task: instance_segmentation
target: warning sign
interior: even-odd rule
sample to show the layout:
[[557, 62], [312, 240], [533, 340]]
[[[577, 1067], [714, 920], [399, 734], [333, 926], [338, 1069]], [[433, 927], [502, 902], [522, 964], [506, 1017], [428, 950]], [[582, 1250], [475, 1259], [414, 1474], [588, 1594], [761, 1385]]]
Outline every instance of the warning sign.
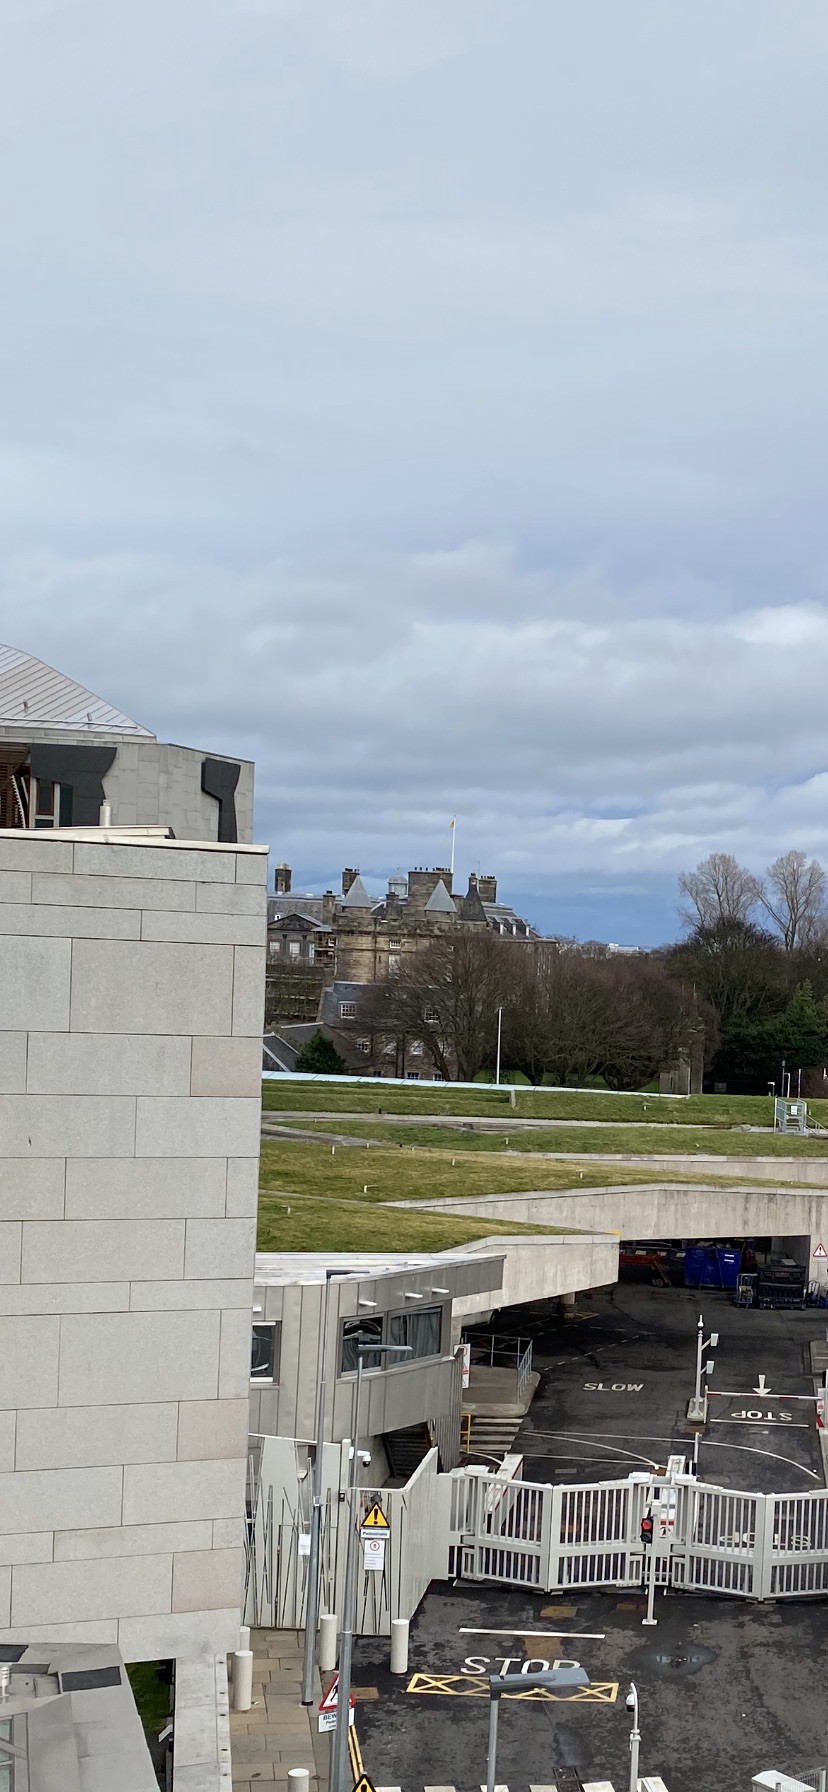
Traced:
[[828, 1257], [828, 1253], [823, 1243], [820, 1241], [817, 1245], [812, 1254], [813, 1259], [820, 1260], [826, 1260]]
[[[318, 1707], [318, 1729], [321, 1734], [336, 1729], [339, 1676], [337, 1672], [331, 1682]], [[350, 1700], [349, 1719], [349, 1726], [355, 1722], [355, 1703], [353, 1695]]]
[[362, 1519], [361, 1532], [376, 1530], [388, 1532], [390, 1528], [389, 1522], [378, 1501], [375, 1501]]
[[375, 1789], [369, 1777], [363, 1772], [355, 1785], [354, 1792], [375, 1792]]
[[366, 1572], [384, 1572], [387, 1540], [387, 1532], [379, 1531], [371, 1531], [362, 1533], [363, 1565]]

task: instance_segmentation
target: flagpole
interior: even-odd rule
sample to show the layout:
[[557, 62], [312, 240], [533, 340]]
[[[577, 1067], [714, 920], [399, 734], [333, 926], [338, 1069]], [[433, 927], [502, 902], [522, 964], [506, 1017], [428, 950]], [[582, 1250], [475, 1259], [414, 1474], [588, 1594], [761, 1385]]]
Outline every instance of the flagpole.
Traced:
[[453, 879], [455, 867], [455, 851], [456, 829], [456, 818], [453, 818], [450, 824], [451, 840], [451, 847], [450, 870], [452, 878]]

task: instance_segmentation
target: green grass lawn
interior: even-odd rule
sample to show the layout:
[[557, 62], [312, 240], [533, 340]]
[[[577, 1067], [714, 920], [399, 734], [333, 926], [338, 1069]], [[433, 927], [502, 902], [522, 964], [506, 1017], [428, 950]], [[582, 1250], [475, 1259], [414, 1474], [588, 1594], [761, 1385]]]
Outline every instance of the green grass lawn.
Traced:
[[[385, 1202], [513, 1192], [537, 1188], [546, 1190], [616, 1186], [646, 1183], [663, 1184], [665, 1175], [646, 1166], [592, 1165], [582, 1159], [559, 1162], [473, 1151], [425, 1150], [419, 1147], [389, 1150], [381, 1145], [366, 1152], [344, 1147], [331, 1156], [330, 1146], [265, 1140], [262, 1146], [260, 1179], [261, 1199], [276, 1191], [311, 1197], [327, 1196], [371, 1205]], [[676, 1180], [694, 1180], [689, 1173], [676, 1175]]]
[[127, 1665], [126, 1670], [144, 1730], [156, 1735], [164, 1728], [170, 1713], [170, 1687], [159, 1679], [157, 1670], [159, 1664], [153, 1661]]
[[262, 1193], [259, 1204], [257, 1248], [262, 1251], [347, 1251], [394, 1252], [447, 1250], [496, 1233], [532, 1234], [538, 1232], [555, 1233], [564, 1229], [486, 1221], [470, 1221], [429, 1212], [420, 1213], [379, 1206], [363, 1200], [301, 1197]]
[[[692, 1096], [686, 1099], [661, 1098], [648, 1094], [558, 1091], [518, 1087], [514, 1112], [517, 1117], [559, 1119], [593, 1119], [609, 1123], [688, 1124], [702, 1126], [769, 1125], [773, 1119], [769, 1097]], [[392, 1085], [265, 1081], [263, 1085], [263, 1109], [295, 1112], [448, 1114], [507, 1118], [511, 1112], [508, 1089], [481, 1085], [478, 1090], [458, 1089], [450, 1085], [436, 1088], [399, 1088]], [[828, 1100], [809, 1101], [809, 1111], [815, 1120], [828, 1123]]]
[[828, 1157], [828, 1139], [717, 1130], [659, 1127], [657, 1134], [649, 1127], [628, 1125], [525, 1129], [509, 1132], [507, 1121], [501, 1131], [470, 1132], [423, 1125], [408, 1125], [404, 1129], [392, 1122], [375, 1121], [366, 1115], [365, 1120], [305, 1121], [302, 1130], [326, 1131], [393, 1144], [404, 1150], [419, 1147], [444, 1151], [503, 1155], [505, 1151], [529, 1154], [551, 1152], [582, 1156], [597, 1153], [625, 1153], [645, 1156], [687, 1154], [764, 1158], [781, 1157]]

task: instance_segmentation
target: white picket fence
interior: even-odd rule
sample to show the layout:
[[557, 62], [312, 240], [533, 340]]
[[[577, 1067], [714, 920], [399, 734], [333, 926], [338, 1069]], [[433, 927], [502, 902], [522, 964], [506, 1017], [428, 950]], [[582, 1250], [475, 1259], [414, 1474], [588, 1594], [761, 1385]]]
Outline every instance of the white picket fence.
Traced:
[[[356, 1628], [363, 1635], [389, 1635], [392, 1618], [413, 1616], [431, 1580], [458, 1579], [534, 1589], [543, 1592], [641, 1586], [647, 1561], [640, 1534], [643, 1515], [668, 1511], [663, 1537], [656, 1516], [655, 1573], [658, 1586], [718, 1593], [755, 1600], [828, 1594], [828, 1491], [788, 1495], [733, 1492], [680, 1476], [671, 1482], [642, 1476], [575, 1487], [530, 1483], [468, 1469], [438, 1474], [436, 1450], [431, 1450], [404, 1488], [359, 1489], [360, 1512], [378, 1500], [389, 1520], [389, 1540], [382, 1574], [359, 1569]], [[311, 1500], [310, 1449], [288, 1438], [254, 1439], [249, 1486], [245, 1622], [276, 1628], [300, 1628], [305, 1613]], [[345, 1497], [349, 1445], [325, 1445], [321, 1580], [323, 1611], [341, 1611], [347, 1504]]]

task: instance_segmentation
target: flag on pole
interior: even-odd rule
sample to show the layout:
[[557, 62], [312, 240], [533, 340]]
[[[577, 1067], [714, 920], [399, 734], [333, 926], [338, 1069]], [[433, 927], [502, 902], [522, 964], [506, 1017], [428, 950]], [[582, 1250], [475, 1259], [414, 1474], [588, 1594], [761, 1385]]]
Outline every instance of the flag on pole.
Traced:
[[450, 820], [451, 844], [451, 851], [450, 870], [453, 878], [455, 865], [455, 838], [456, 818], [454, 817]]

